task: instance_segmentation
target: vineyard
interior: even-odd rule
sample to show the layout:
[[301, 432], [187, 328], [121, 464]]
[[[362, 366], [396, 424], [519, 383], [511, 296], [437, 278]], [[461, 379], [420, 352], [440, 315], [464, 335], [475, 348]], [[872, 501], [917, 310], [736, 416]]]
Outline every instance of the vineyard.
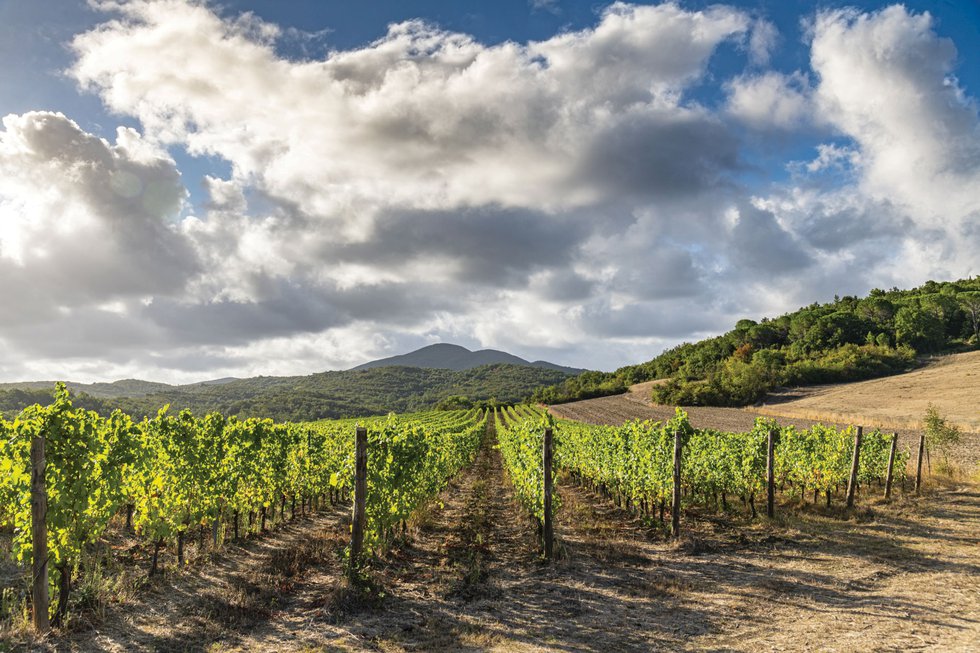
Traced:
[[[811, 490], [815, 500], [822, 495], [830, 508], [833, 495], [847, 487], [854, 460], [857, 485], [885, 487], [897, 478], [904, 487], [910, 452], [895, 451], [891, 462], [890, 455], [895, 436], [877, 430], [863, 435], [855, 458], [855, 428], [838, 429], [819, 425], [800, 430], [793, 426], [782, 428], [773, 420], [757, 419], [754, 430], [744, 433], [724, 433], [709, 429], [693, 429], [682, 409], [668, 422], [632, 421], [619, 427], [588, 425], [567, 420], [556, 420], [535, 408], [523, 407], [506, 409], [496, 416], [501, 452], [520, 501], [532, 517], [543, 523], [545, 507], [541, 449], [544, 430], [551, 427], [555, 432], [555, 464], [595, 492], [647, 517], [659, 513], [659, 520], [664, 523], [665, 508], [675, 490], [675, 458], [678, 462], [679, 477], [687, 503], [727, 510], [729, 497], [738, 497], [756, 517], [755, 498], [768, 490], [768, 447], [771, 436], [773, 443], [772, 485], [780, 490], [798, 494], [801, 502]], [[674, 456], [678, 443], [680, 456]]]
[[[46, 617], [63, 630], [79, 603], [71, 595], [75, 582], [105, 565], [109, 549], [99, 544], [113, 532], [125, 532], [144, 555], [138, 557], [145, 579], [179, 578], [192, 563], [244, 539], [276, 539], [281, 530], [301, 535], [314, 514], [344, 514], [328, 555], [317, 558], [316, 565], [340, 565], [326, 583], [381, 595], [378, 583], [410, 588], [418, 576], [444, 577], [459, 566], [466, 587], [480, 587], [506, 545], [511, 566], [550, 561], [548, 581], [575, 574], [582, 562], [568, 562], [569, 551], [588, 551], [592, 546], [578, 522], [596, 520], [602, 505], [608, 532], [647, 532], [637, 549], [678, 537], [680, 524], [704, 537], [704, 523], [736, 521], [743, 534], [776, 527], [774, 509], [787, 520], [816, 509], [847, 520], [852, 506], [879, 505], [895, 486], [895, 496], [917, 496], [922, 455], [898, 448], [893, 434], [817, 425], [803, 429], [760, 418], [751, 431], [733, 433], [692, 427], [684, 411], [663, 422], [633, 420], [617, 427], [556, 419], [538, 406], [520, 405], [490, 411], [462, 410], [296, 424], [162, 410], [154, 418], [135, 421], [120, 412], [107, 417], [73, 407], [66, 391], [60, 387], [53, 405], [29, 407], [12, 421], [0, 421], [0, 535], [7, 534], [20, 579], [4, 586], [2, 621], [43, 602], [33, 578], [49, 578], [44, 590], [53, 597]], [[427, 541], [426, 523], [443, 510], [458, 510], [440, 533], [460, 533]], [[406, 552], [434, 550], [406, 572], [397, 572]], [[541, 581], [523, 575], [507, 587], [518, 596]], [[651, 573], [645, 568], [626, 573], [613, 587], [632, 588], [630, 575]], [[461, 491], [468, 496], [465, 507], [449, 508]], [[496, 574], [502, 579], [511, 574], [497, 563]], [[446, 596], [459, 596], [458, 580]], [[388, 603], [415, 612], [394, 598]], [[511, 508], [526, 519], [509, 519]]]
[[[347, 496], [353, 486], [355, 421], [350, 420], [303, 425], [275, 424], [270, 420], [224, 418], [216, 413], [197, 419], [188, 410], [172, 416], [164, 408], [155, 418], [136, 422], [119, 412], [104, 420], [95, 413], [73, 408], [63, 385], [51, 406], [27, 408], [13, 423], [0, 420], [0, 526], [13, 528], [13, 556], [37, 575], [45, 563], [58, 571], [49, 577], [58, 594], [53, 624], [58, 625], [67, 615], [72, 577], [86, 563], [85, 552], [101, 538], [112, 517], [124, 510], [127, 524], [153, 548], [150, 577], [157, 573], [159, 551], [167, 544], [175, 546], [178, 565], [184, 564], [184, 544], [188, 534], [207, 530], [216, 548], [232, 532], [236, 540], [245, 530], [264, 531], [275, 521], [289, 518], [327, 499], [332, 503]], [[365, 544], [368, 552], [384, 549], [416, 508], [440, 491], [449, 479], [474, 458], [482, 438], [485, 419], [476, 411], [454, 411], [362, 420], [373, 455], [367, 477]], [[34, 549], [32, 466], [39, 442], [43, 442], [42, 471], [47, 502], [43, 512], [47, 539]], [[46, 561], [32, 559], [36, 550], [46, 551]]]

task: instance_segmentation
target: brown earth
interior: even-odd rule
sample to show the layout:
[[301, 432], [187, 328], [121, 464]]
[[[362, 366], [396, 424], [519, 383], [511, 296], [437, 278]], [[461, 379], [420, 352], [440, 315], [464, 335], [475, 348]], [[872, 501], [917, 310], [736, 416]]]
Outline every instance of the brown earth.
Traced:
[[[745, 431], [751, 429], [758, 417], [774, 418], [779, 424], [807, 428], [817, 423], [842, 427], [859, 424], [868, 429], [875, 428], [898, 433], [900, 446], [911, 452], [916, 452], [922, 427], [907, 417], [918, 409], [905, 407], [906, 395], [914, 395], [917, 405], [935, 404], [946, 416], [961, 421], [973, 410], [980, 410], [980, 351], [947, 357], [921, 370], [901, 375], [857, 383], [795, 389], [776, 396], [784, 398], [794, 393], [807, 398], [779, 403], [771, 394], [765, 407], [737, 408], [683, 406], [693, 426], [728, 431]], [[651, 397], [652, 386], [663, 381], [653, 381], [632, 386], [626, 394], [586, 400], [551, 406], [548, 411], [557, 417], [589, 423], [618, 425], [633, 419], [663, 421], [674, 417], [676, 407], [653, 404]], [[980, 471], [980, 432], [965, 430], [960, 443], [950, 448], [950, 459], [968, 477], [975, 477]], [[828, 410], [810, 410], [812, 406], [831, 406], [836, 396], [849, 402], [850, 410], [835, 414]], [[904, 388], [895, 399], [888, 400], [888, 388]], [[948, 377], [939, 376], [944, 370], [950, 370]], [[967, 382], [975, 385], [963, 390]]]
[[343, 533], [350, 507], [339, 505], [285, 524], [277, 531], [239, 544], [230, 544], [220, 553], [200, 556], [181, 571], [168, 570], [159, 578], [146, 580], [142, 567], [136, 572], [145, 584], [123, 602], [110, 602], [99, 615], [85, 612], [76, 616], [72, 633], [37, 645], [35, 651], [218, 651], [244, 640], [257, 628], [272, 620], [301, 617], [316, 611], [323, 602], [319, 584], [325, 575], [332, 582], [340, 568], [338, 553], [345, 544]]
[[967, 432], [980, 433], [980, 350], [940, 357], [924, 367], [908, 373], [860, 382], [807, 387], [774, 393], [765, 399], [762, 405], [752, 409], [762, 414], [843, 422], [856, 421], [895, 428], [918, 429], [927, 408], [931, 403], [951, 422]]
[[560, 651], [568, 653], [669, 650], [760, 651], [975, 650], [980, 637], [980, 494], [974, 486], [935, 485], [923, 498], [900, 496], [889, 505], [870, 495], [858, 497], [860, 508], [852, 513], [780, 504], [776, 520], [749, 520], [739, 505], [724, 515], [693, 510], [684, 513], [682, 540], [672, 543], [656, 521], [646, 523], [563, 478], [558, 485], [561, 504], [555, 519], [561, 559], [549, 565], [541, 560], [533, 528], [515, 502], [491, 434], [477, 459], [414, 525], [411, 539], [373, 566], [370, 581], [380, 598], [366, 599], [343, 589], [337, 552], [347, 535], [345, 508], [287, 525], [281, 530], [139, 590], [127, 603], [114, 605], [92, 630], [50, 640], [47, 650], [230, 651]]

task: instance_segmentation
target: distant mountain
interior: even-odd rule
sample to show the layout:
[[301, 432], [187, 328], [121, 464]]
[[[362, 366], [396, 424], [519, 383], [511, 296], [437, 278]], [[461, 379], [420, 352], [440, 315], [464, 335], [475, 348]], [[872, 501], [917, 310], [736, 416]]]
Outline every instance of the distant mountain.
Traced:
[[222, 378], [201, 382], [204, 385], [222, 385], [236, 381], [241, 379], [238, 377], [222, 377]]
[[[192, 389], [196, 387], [222, 385], [239, 380], [233, 377], [228, 377], [184, 385], [177, 385], [134, 379], [127, 379], [111, 382], [98, 382], [89, 384], [70, 381], [66, 382], [68, 389], [74, 394], [84, 393], [92, 397], [103, 399], [112, 399], [124, 397], [138, 397], [178, 390]], [[55, 381], [32, 381], [23, 382], [0, 383], [0, 391], [11, 390], [19, 390], [30, 391], [50, 389], [55, 385]]]
[[[269, 418], [277, 420], [306, 421], [327, 418], [354, 417], [431, 409], [448, 396], [464, 396], [475, 402], [495, 399], [506, 404], [524, 400], [538, 388], [553, 385], [573, 376], [570, 372], [525, 364], [518, 365], [497, 363], [461, 370], [399, 366], [389, 366], [360, 370], [336, 371], [293, 377], [259, 377], [173, 386], [158, 383], [159, 390], [130, 396], [96, 397], [88, 393], [91, 388], [105, 386], [118, 389], [117, 384], [129, 384], [134, 391], [141, 392], [150, 387], [129, 381], [112, 384], [75, 384], [74, 392], [86, 393], [76, 398], [75, 405], [107, 414], [117, 407], [137, 418], [154, 414], [164, 405], [170, 405], [172, 412], [187, 408], [198, 414], [216, 411], [228, 415]], [[0, 385], [0, 412], [9, 420], [25, 407], [35, 403], [48, 404], [52, 399], [51, 382]]]
[[355, 367], [350, 371], [355, 371], [392, 366], [398, 366], [433, 369], [447, 369], [460, 371], [491, 364], [503, 364], [525, 366], [577, 374], [584, 370], [559, 365], [545, 361], [530, 362], [524, 359], [505, 352], [491, 349], [472, 351], [458, 345], [442, 343], [427, 346], [412, 352], [373, 361]]
[[[99, 398], [136, 397], [169, 390], [177, 387], [168, 384], [134, 379], [126, 379], [113, 382], [100, 382], [88, 384], [69, 381], [65, 383], [71, 392], [76, 394], [83, 393]], [[39, 390], [53, 388], [55, 381], [34, 381], [26, 382], [0, 383], [0, 390]]]

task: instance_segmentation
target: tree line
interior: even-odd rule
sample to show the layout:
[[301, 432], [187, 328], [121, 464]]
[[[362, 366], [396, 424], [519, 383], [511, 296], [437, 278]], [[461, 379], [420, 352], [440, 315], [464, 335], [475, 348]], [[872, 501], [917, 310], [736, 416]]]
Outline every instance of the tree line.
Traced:
[[949, 282], [930, 281], [913, 290], [872, 290], [866, 297], [835, 297], [833, 302], [813, 304], [775, 318], [742, 319], [726, 334], [693, 343], [684, 343], [666, 351], [646, 363], [624, 367], [612, 373], [590, 372], [534, 392], [533, 400], [545, 403], [558, 403], [624, 392], [629, 385], [653, 379], [668, 379], [653, 389], [653, 399], [663, 404], [737, 406], [752, 404], [776, 387], [861, 380], [905, 371], [915, 366], [925, 355], [970, 349], [980, 345], [980, 277]]

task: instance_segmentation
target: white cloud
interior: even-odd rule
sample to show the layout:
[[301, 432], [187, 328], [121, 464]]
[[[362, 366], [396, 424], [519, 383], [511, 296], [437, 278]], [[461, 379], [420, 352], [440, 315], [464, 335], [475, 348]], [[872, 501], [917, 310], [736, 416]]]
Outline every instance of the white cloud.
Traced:
[[[119, 129], [115, 145], [87, 133], [61, 113], [35, 112], [4, 117], [0, 138], [0, 272], [4, 279], [4, 300], [27, 299], [23, 310], [32, 315], [31, 306], [42, 312], [56, 306], [71, 307], [156, 294], [178, 294], [196, 270], [192, 249], [174, 225], [186, 193], [172, 158], [144, 142], [133, 130]], [[0, 321], [15, 320], [21, 311], [7, 311]]]
[[[763, 68], [779, 37], [771, 24], [725, 5], [692, 12], [672, 3], [651, 6], [611, 5], [592, 27], [537, 42], [490, 45], [418, 20], [396, 24], [378, 41], [316, 59], [290, 60], [277, 53], [278, 40], [294, 36], [254, 16], [224, 17], [210, 4], [175, 0], [99, 3], [115, 17], [74, 40], [73, 77], [114, 112], [139, 120], [140, 132], [123, 128], [109, 144], [56, 113], [9, 116], [0, 135], [0, 272], [5, 300], [23, 308], [0, 319], [0, 376], [138, 376], [181, 381], [208, 376], [307, 372], [350, 365], [443, 338], [569, 364], [605, 367], [648, 359], [666, 345], [722, 329], [738, 317], [774, 313], [838, 294], [968, 272], [977, 246], [977, 110], [951, 80], [955, 51], [934, 33], [929, 18], [896, 7], [874, 14], [823, 12], [812, 22], [812, 72], [785, 74]], [[746, 142], [761, 135], [772, 149], [795, 133], [833, 133], [784, 185], [746, 188], [742, 173], [752, 170]], [[229, 162], [229, 179], [204, 178], [210, 201], [192, 211], [173, 159], [165, 151], [172, 145]], [[716, 80], [707, 73], [712, 54], [727, 41], [747, 51], [748, 68], [731, 80]], [[714, 83], [728, 94], [721, 109], [688, 99], [690, 90]]]
[[558, 0], [528, 0], [529, 6], [535, 11], [545, 11], [558, 15], [560, 12], [560, 4]]
[[728, 95], [727, 111], [737, 119], [757, 129], [767, 129], [773, 127], [784, 130], [791, 130], [802, 126], [811, 119], [811, 104], [809, 83], [805, 75], [798, 73], [791, 75], [770, 71], [764, 73], [739, 77], [727, 84]]
[[[868, 15], [847, 11], [819, 12], [813, 27], [812, 65], [819, 78], [814, 97], [822, 118], [855, 141], [860, 164], [856, 191], [871, 206], [888, 206], [911, 222], [900, 264], [907, 276], [910, 271], [921, 281], [924, 275], [948, 276], [974, 273], [978, 240], [971, 230], [980, 213], [980, 121], [975, 100], [967, 98], [951, 76], [956, 57], [954, 43], [935, 34], [930, 14], [912, 14], [899, 4]], [[928, 250], [938, 259], [908, 255], [915, 250]], [[945, 234], [940, 246], [935, 242], [937, 232]]]
[[[625, 120], [670, 125], [684, 110], [678, 104], [680, 92], [703, 73], [708, 58], [720, 42], [747, 32], [750, 22], [742, 12], [720, 7], [689, 13], [672, 4], [640, 8], [617, 3], [607, 9], [597, 27], [522, 46], [512, 43], [486, 47], [465, 35], [445, 32], [418, 20], [392, 25], [384, 38], [363, 48], [332, 53], [323, 61], [291, 62], [278, 58], [271, 43], [253, 40], [238, 22], [223, 21], [204, 6], [171, 1], [123, 4], [123, 18], [75, 39], [78, 61], [72, 72], [84, 87], [97, 91], [113, 110], [138, 117], [149, 135], [166, 143], [184, 143], [194, 152], [218, 155], [232, 162], [237, 176], [254, 182], [275, 198], [287, 198], [308, 214], [330, 220], [350, 238], [364, 237], [380, 202], [399, 207], [442, 208], [495, 203], [554, 211], [592, 203], [610, 191], [577, 165]], [[711, 157], [711, 152], [696, 151], [692, 157]], [[172, 60], [191, 62], [175, 69]]]
[[775, 49], [779, 41], [779, 34], [777, 29], [774, 24], [765, 20], [756, 20], [753, 26], [749, 40], [749, 52], [751, 62], [759, 66], [763, 66], [769, 63], [772, 51]]
[[838, 11], [817, 14], [812, 43], [812, 64], [820, 79], [816, 97], [823, 118], [854, 139], [860, 149], [864, 171], [862, 190], [873, 198], [900, 202], [917, 220], [937, 227], [960, 221], [980, 207], [975, 189], [980, 181], [980, 129], [975, 101], [967, 99], [950, 76], [956, 59], [954, 43], [935, 34], [930, 14], [910, 14], [903, 6], [892, 6], [872, 14]]
[[856, 169], [860, 164], [861, 158], [859, 152], [853, 148], [832, 144], [821, 144], [817, 146], [818, 156], [804, 165], [808, 172], [814, 173], [826, 170], [835, 170]]

